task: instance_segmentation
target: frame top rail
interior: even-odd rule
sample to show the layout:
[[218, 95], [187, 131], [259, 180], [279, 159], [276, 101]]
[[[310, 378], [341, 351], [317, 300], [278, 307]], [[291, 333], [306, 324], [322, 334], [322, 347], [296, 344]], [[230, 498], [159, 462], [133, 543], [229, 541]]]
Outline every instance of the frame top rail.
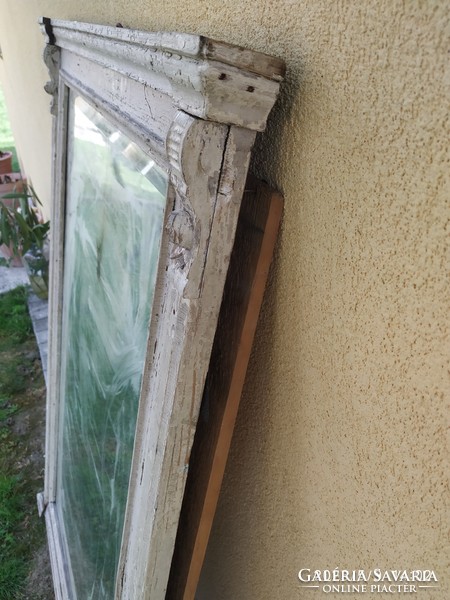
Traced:
[[[269, 55], [211, 39], [200, 35], [171, 32], [147, 32], [125, 28], [44, 18], [40, 19], [41, 29], [47, 36], [47, 44], [59, 47], [135, 79], [171, 97], [180, 109], [202, 119], [237, 125], [257, 131], [264, 130], [267, 117], [277, 97], [280, 82], [285, 74], [285, 62]], [[187, 89], [189, 101], [185, 101]]]

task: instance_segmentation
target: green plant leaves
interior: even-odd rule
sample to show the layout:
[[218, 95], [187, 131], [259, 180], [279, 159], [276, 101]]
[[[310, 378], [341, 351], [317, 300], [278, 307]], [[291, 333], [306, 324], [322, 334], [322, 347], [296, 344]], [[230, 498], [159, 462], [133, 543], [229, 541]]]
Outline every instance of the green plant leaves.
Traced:
[[0, 243], [7, 245], [11, 250], [15, 256], [20, 257], [35, 246], [41, 253], [49, 231], [50, 225], [50, 221], [42, 222], [38, 213], [37, 208], [41, 203], [34, 189], [31, 185], [23, 185], [23, 191], [6, 193], [0, 197]]

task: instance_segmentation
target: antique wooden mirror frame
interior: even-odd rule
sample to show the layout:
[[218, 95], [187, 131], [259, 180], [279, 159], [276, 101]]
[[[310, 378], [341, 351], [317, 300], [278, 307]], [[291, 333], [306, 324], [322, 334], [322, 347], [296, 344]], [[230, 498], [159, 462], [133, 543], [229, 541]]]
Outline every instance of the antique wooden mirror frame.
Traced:
[[56, 595], [59, 600], [77, 599], [64, 530], [58, 510], [58, 483], [64, 403], [61, 390], [61, 357], [67, 343], [63, 336], [64, 290], [67, 215], [69, 108], [71, 95], [77, 95], [128, 137], [167, 176], [167, 191], [155, 287], [142, 374], [133, 454], [119, 560], [116, 569], [115, 598], [120, 600], [163, 599], [165, 595], [192, 445], [247, 172], [251, 148], [257, 131], [262, 131], [276, 98], [283, 73], [283, 62], [265, 55], [195, 35], [172, 33], [150, 33], [126, 29], [43, 18], [40, 25], [47, 36], [44, 56], [51, 78], [45, 90], [52, 95], [53, 135], [54, 150], [49, 331], [49, 357], [45, 489], [39, 497], [40, 512], [45, 514]]

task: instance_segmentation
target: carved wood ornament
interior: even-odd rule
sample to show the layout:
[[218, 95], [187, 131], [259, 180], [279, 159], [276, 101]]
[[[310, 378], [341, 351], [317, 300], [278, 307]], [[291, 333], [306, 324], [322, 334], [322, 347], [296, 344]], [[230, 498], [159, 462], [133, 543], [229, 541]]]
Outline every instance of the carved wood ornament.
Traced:
[[115, 589], [115, 600], [164, 600], [195, 430], [249, 163], [250, 153], [257, 131], [263, 130], [284, 74], [284, 64], [276, 58], [196, 35], [142, 31], [42, 18], [41, 27], [48, 41], [43, 55], [51, 77], [44, 89], [52, 96], [51, 112], [54, 117], [54, 143], [49, 356], [45, 490], [40, 499], [41, 512], [45, 512], [56, 593], [58, 600], [77, 599], [70, 571], [70, 559], [62, 541], [64, 527], [58, 512], [58, 457], [61, 450], [60, 427], [62, 406], [60, 358], [63, 341], [62, 328], [65, 235], [66, 169], [69, 94], [76, 93], [117, 126], [167, 174], [168, 184], [165, 218], [141, 387], [128, 496]]

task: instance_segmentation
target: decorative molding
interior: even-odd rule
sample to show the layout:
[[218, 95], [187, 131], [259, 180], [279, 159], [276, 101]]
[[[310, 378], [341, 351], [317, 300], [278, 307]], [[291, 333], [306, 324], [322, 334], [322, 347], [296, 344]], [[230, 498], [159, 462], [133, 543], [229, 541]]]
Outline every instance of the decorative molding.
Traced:
[[58, 20], [41, 19], [42, 28], [49, 37], [49, 26], [54, 40], [49, 42], [100, 65], [121, 73], [169, 96], [178, 108], [202, 119], [237, 125], [259, 131], [264, 130], [267, 117], [278, 94], [279, 84], [284, 74], [284, 65], [282, 61], [264, 54], [223, 43], [201, 36], [181, 33], [145, 32], [130, 29]]
[[196, 119], [182, 111], [178, 111], [170, 127], [166, 140], [166, 147], [167, 159], [170, 166], [170, 181], [173, 192], [174, 200], [173, 209], [167, 220], [166, 229], [170, 243], [169, 256], [180, 269], [184, 269], [191, 261], [195, 246], [198, 245], [198, 235], [196, 236], [196, 219], [193, 208], [189, 201], [188, 187], [183, 165], [183, 156], [184, 148], [188, 143], [187, 139], [191, 127], [195, 126]]
[[50, 80], [45, 84], [44, 89], [52, 98], [50, 106], [50, 111], [53, 116], [56, 116], [58, 111], [58, 82], [59, 76], [60, 54], [60, 49], [56, 46], [48, 44], [44, 47], [43, 58], [48, 69], [50, 77]]
[[186, 265], [190, 262], [194, 248], [195, 240], [195, 220], [191, 213], [184, 208], [180, 210], [174, 210], [169, 216], [168, 222], [166, 226], [171, 244], [169, 251], [169, 255], [171, 259], [177, 261], [180, 268], [184, 269]]
[[234, 238], [255, 132], [264, 129], [267, 116], [275, 101], [284, 67], [282, 62], [266, 55], [194, 35], [173, 33], [148, 33], [122, 28], [46, 19], [40, 21], [48, 42], [44, 55], [51, 76], [45, 90], [53, 96], [54, 144], [49, 359], [49, 390], [47, 398], [47, 429], [45, 491], [39, 505], [45, 512], [55, 585], [59, 599], [75, 598], [75, 583], [71, 574], [70, 558], [58, 505], [58, 474], [61, 438], [61, 376], [63, 294], [67, 171], [67, 142], [72, 126], [68, 116], [70, 95], [79, 94], [154, 160], [169, 178], [165, 216], [141, 390], [128, 495], [115, 595], [115, 600], [164, 600], [193, 440]]
[[171, 168], [172, 182], [181, 192], [185, 191], [186, 184], [183, 172], [182, 157], [182, 151], [184, 142], [190, 128], [196, 120], [193, 117], [182, 111], [178, 111], [169, 129], [166, 140], [166, 148], [167, 158]]
[[[158, 317], [151, 325], [148, 346], [152, 351], [143, 380], [140, 409], [137, 421], [136, 439], [115, 600], [164, 600], [183, 494], [189, 466], [189, 458], [196, 427], [212, 342], [222, 298], [224, 278], [227, 271], [254, 135], [253, 131], [196, 120], [181, 134], [177, 160], [184, 177], [186, 196], [181, 195], [176, 188], [175, 208], [169, 216], [166, 232], [172, 254], [162, 267], [165, 283], [155, 291], [154, 309]], [[229, 184], [231, 173], [236, 175], [233, 188]]]

